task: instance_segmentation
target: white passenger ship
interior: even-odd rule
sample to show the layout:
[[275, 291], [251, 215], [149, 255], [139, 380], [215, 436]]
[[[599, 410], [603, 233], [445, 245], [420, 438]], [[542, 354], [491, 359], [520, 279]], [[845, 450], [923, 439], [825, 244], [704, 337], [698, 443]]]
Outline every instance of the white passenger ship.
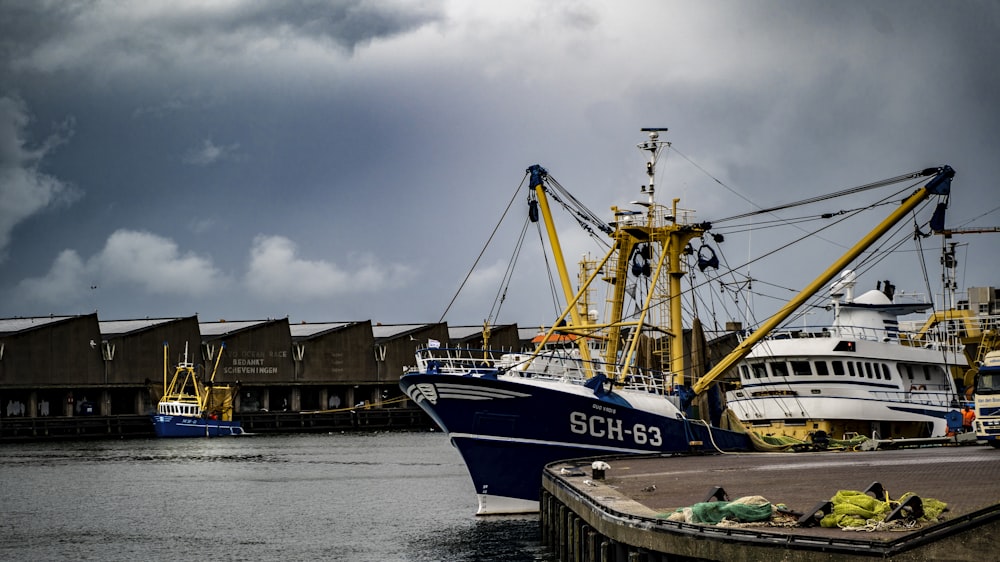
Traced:
[[899, 334], [898, 317], [927, 310], [932, 304], [917, 302], [906, 303], [894, 301], [893, 288], [887, 280], [882, 290], [871, 290], [855, 298], [856, 274], [846, 270], [831, 287], [833, 323], [821, 329], [778, 330], [759, 343], [739, 366], [739, 388], [727, 392], [727, 404], [750, 429], [764, 435], [781, 435], [807, 440], [820, 432], [833, 439], [849, 439], [858, 435], [882, 439], [944, 436], [948, 431], [947, 414], [960, 410], [960, 397], [951, 372], [962, 372], [969, 367], [960, 342], [927, 336], [917, 345]]

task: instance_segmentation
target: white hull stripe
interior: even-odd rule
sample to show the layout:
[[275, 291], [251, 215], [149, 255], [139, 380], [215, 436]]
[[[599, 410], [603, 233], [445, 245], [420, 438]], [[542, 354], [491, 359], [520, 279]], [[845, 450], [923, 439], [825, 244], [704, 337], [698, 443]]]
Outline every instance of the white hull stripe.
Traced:
[[419, 383], [410, 387], [407, 391], [408, 396], [418, 405], [425, 400], [435, 405], [439, 399], [445, 398], [457, 400], [485, 400], [519, 398], [530, 397], [531, 394], [508, 390], [481, 387], [468, 384], [440, 383]]
[[424, 395], [418, 387], [420, 385], [412, 385], [406, 392], [409, 397], [418, 405], [425, 399]]
[[449, 438], [463, 438], [473, 440], [525, 444], [540, 446], [556, 446], [572, 448], [580, 448], [604, 451], [611, 453], [636, 454], [649, 454], [658, 452], [652, 449], [636, 449], [617, 447], [553, 441], [511, 437], [505, 437], [476, 434], [460, 433], [454, 432], [449, 434]]
[[471, 385], [444, 383], [436, 383], [435, 385], [440, 396], [454, 397], [458, 398], [465, 397], [476, 399], [472, 397], [491, 398], [519, 398], [531, 396], [530, 394], [507, 390], [481, 387]]

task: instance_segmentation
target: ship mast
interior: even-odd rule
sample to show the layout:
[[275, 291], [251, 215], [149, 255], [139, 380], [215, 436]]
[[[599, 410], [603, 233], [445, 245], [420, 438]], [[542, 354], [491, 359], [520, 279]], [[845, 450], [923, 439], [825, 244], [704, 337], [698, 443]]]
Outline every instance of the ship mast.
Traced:
[[[667, 128], [643, 128], [649, 139], [637, 146], [650, 155], [645, 167], [649, 183], [640, 187], [647, 200], [632, 202], [646, 208], [644, 213], [611, 207], [615, 217], [612, 247], [574, 295], [543, 187], [546, 171], [538, 165], [529, 168], [530, 182], [544, 220], [567, 303], [566, 309], [549, 330], [539, 346], [539, 351], [556, 330], [583, 336], [578, 341], [587, 377], [594, 375], [594, 369], [590, 361], [590, 349], [585, 340], [585, 336], [592, 336], [599, 330], [606, 330], [604, 361], [608, 366], [619, 365], [614, 371], [604, 373], [622, 382], [633, 369], [641, 340], [648, 325], [665, 336], [668, 341], [670, 369], [676, 378], [683, 373], [684, 363], [681, 281], [685, 274], [681, 256], [689, 241], [700, 236], [711, 227], [707, 224], [688, 224], [678, 217], [678, 199], [674, 199], [669, 210], [655, 200], [656, 170], [658, 155], [671, 144], [658, 138]], [[612, 285], [609, 296], [609, 316], [604, 323], [595, 323], [580, 312], [579, 301], [585, 300], [590, 286], [599, 274]], [[650, 289], [640, 304], [636, 317], [626, 318], [624, 306], [630, 290], [629, 279], [632, 256], [638, 256], [647, 264], [655, 260], [655, 266], [640, 274], [648, 277]], [[664, 320], [653, 315], [665, 301], [669, 313]], [[683, 384], [683, 379], [669, 381], [674, 384]], [[567, 326], [558, 325], [567, 319]]]
[[[671, 146], [668, 141], [660, 140], [660, 132], [666, 132], [668, 128], [642, 128], [648, 135], [648, 140], [636, 146], [649, 154], [646, 169], [648, 184], [641, 187], [641, 192], [646, 195], [646, 201], [632, 203], [646, 207], [644, 224], [635, 224], [628, 220], [628, 215], [615, 208], [616, 215], [622, 216], [614, 234], [619, 259], [613, 281], [615, 287], [612, 305], [612, 315], [607, 357], [615, 358], [622, 327], [631, 326], [620, 379], [626, 377], [632, 367], [645, 326], [652, 326], [666, 334], [669, 357], [669, 370], [675, 378], [673, 384], [683, 384], [684, 359], [683, 330], [683, 313], [681, 297], [681, 281], [686, 274], [680, 257], [689, 241], [702, 235], [711, 226], [706, 224], [688, 224], [679, 218], [678, 199], [673, 199], [669, 210], [656, 201], [656, 170], [660, 151]], [[625, 298], [631, 256], [637, 247], [641, 253], [644, 245], [648, 249], [648, 257], [656, 259], [656, 267], [650, 273], [650, 290], [641, 307], [638, 320], [625, 322], [622, 308]], [[667, 304], [668, 317], [663, 319], [649, 317], [664, 299]], [[665, 294], [659, 291], [663, 274], [667, 276]]]

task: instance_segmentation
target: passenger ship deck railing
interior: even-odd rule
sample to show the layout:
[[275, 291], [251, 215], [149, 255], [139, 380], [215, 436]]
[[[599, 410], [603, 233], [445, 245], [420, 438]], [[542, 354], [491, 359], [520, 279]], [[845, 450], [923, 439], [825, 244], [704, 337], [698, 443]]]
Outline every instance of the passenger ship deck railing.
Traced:
[[[934, 341], [958, 341], [972, 337], [980, 337], [988, 332], [1000, 332], [1000, 314], [980, 314], [967, 318], [963, 317], [944, 320], [940, 321], [937, 326], [927, 334], [927, 339]], [[912, 338], [916, 335], [925, 323], [925, 321], [899, 321], [899, 328], [903, 339]]]
[[897, 402], [909, 404], [921, 404], [931, 406], [959, 408], [961, 405], [957, 396], [943, 385], [936, 385], [943, 387], [939, 389], [931, 388], [924, 390], [898, 391], [872, 391], [871, 394], [875, 398], [889, 402]]
[[[890, 332], [885, 329], [874, 328], [867, 326], [844, 326], [806, 326], [799, 328], [787, 328], [775, 330], [763, 340], [768, 341], [794, 339], [833, 338], [845, 338], [863, 341], [871, 341], [902, 345], [923, 347], [938, 350], [943, 350], [960, 353], [964, 347], [956, 331], [948, 333], [928, 332], [923, 340], [913, 340], [915, 332], [900, 330], [896, 332]], [[744, 331], [737, 334], [737, 338], [741, 342], [749, 336], [749, 332]], [[996, 323], [997, 317], [994, 321], [994, 326], [1000, 325]]]

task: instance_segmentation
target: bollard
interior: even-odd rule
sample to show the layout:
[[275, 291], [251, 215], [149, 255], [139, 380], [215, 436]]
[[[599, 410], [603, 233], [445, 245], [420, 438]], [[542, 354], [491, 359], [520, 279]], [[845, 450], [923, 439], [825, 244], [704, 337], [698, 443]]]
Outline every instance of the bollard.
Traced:
[[594, 461], [591, 466], [592, 470], [592, 480], [604, 480], [605, 476], [605, 471], [610, 469], [610, 465], [608, 463], [601, 461]]

